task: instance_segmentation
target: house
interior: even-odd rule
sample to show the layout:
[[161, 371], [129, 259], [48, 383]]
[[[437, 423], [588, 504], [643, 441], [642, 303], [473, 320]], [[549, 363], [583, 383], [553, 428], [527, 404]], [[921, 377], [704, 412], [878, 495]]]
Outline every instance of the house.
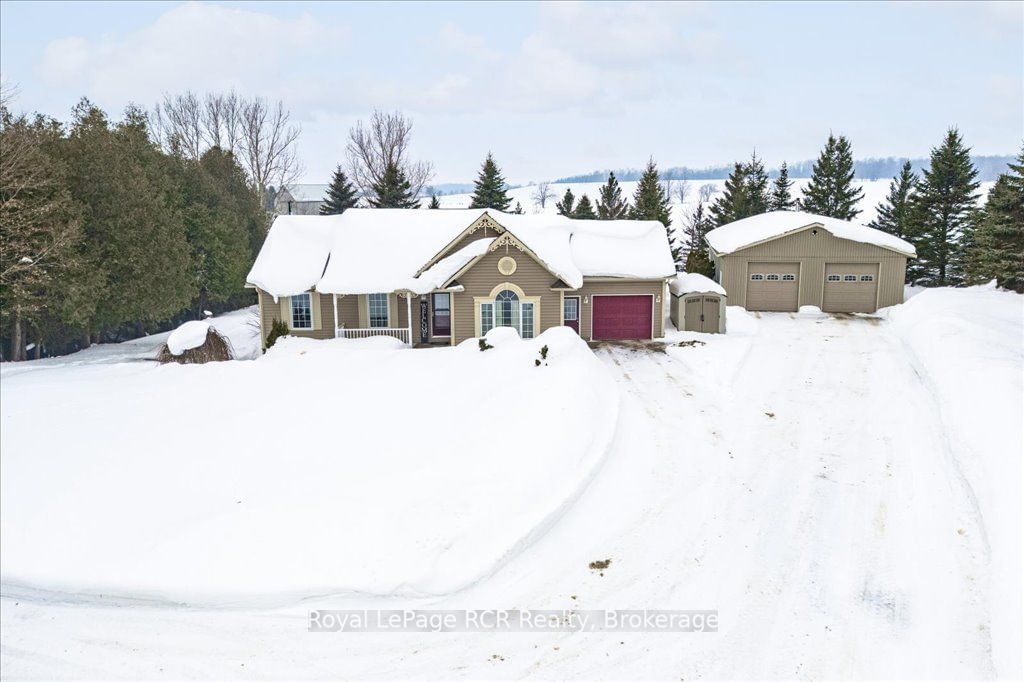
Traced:
[[329, 186], [321, 184], [293, 184], [281, 188], [274, 198], [273, 212], [278, 215], [318, 215], [320, 208], [324, 202]]
[[587, 340], [660, 338], [664, 333], [663, 303], [667, 281], [675, 272], [665, 228], [657, 221], [608, 221], [576, 220], [554, 215], [512, 215], [489, 209], [418, 210], [352, 208], [337, 216], [277, 216], [246, 281], [258, 294], [263, 339], [275, 319], [284, 321], [294, 335], [318, 338], [359, 338], [386, 333], [410, 344], [453, 345], [499, 326], [514, 327], [526, 339], [555, 326], [570, 326]]
[[775, 211], [739, 220], [710, 231], [706, 236], [718, 281], [726, 290], [730, 305], [742, 306], [751, 311], [797, 311], [801, 305], [816, 306], [827, 312], [874, 312], [877, 308], [903, 303], [907, 257], [916, 257], [915, 249], [909, 242], [884, 232], [853, 222], [801, 212]]

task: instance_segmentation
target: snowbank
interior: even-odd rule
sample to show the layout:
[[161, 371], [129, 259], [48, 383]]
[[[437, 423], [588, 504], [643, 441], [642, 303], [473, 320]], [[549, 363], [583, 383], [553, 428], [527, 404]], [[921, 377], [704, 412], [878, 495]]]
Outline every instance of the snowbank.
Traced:
[[[135, 364], [54, 368], [42, 383], [31, 373], [5, 378], [0, 390], [3, 428], [0, 432], [0, 574], [4, 582], [75, 592], [159, 597], [191, 602], [222, 602], [245, 598], [276, 600], [339, 592], [406, 595], [455, 591], [489, 574], [561, 515], [599, 466], [617, 424], [618, 392], [606, 368], [571, 330], [557, 327], [532, 340], [502, 339], [489, 351], [458, 348], [412, 351], [396, 348], [390, 339], [355, 341], [282, 338], [261, 361], [194, 366]], [[549, 348], [547, 365], [534, 366], [543, 345]], [[61, 429], [52, 428], [52, 414], [61, 414]]]
[[991, 608], [993, 660], [1000, 677], [1012, 678], [1021, 675], [1020, 645], [1024, 638], [1021, 627], [1022, 515], [1020, 488], [1022, 473], [1021, 458], [1024, 445], [1024, 296], [986, 286], [959, 289], [942, 288], [922, 290], [904, 304], [883, 310], [916, 362], [915, 370], [927, 380], [946, 428], [949, 452], [935, 455], [950, 457], [964, 480], [976, 505], [963, 525], [981, 526], [984, 536], [972, 538], [978, 553], [987, 556], [991, 571], [985, 584], [992, 590]]
[[199, 347], [204, 343], [211, 325], [206, 320], [200, 321], [189, 321], [184, 323], [170, 333], [167, 339], [168, 350], [174, 355], [180, 355], [186, 351]]
[[819, 225], [836, 237], [887, 248], [912, 257], [917, 255], [913, 245], [902, 239], [859, 223], [797, 211], [774, 211], [735, 221], [710, 231], [706, 236], [707, 243], [719, 254], [728, 254], [769, 239], [775, 238], [811, 225]]
[[689, 293], [713, 293], [725, 296], [727, 291], [719, 284], [711, 279], [699, 273], [680, 273], [675, 279], [670, 282], [670, 290], [672, 294], [677, 296]]

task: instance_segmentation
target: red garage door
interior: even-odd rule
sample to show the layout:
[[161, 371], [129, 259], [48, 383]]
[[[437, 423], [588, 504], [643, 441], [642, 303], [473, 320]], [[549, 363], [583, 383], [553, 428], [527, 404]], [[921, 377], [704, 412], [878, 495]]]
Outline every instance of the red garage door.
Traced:
[[596, 340], [639, 339], [650, 339], [652, 335], [652, 297], [647, 295], [613, 296], [600, 295], [592, 297], [593, 309], [592, 338]]

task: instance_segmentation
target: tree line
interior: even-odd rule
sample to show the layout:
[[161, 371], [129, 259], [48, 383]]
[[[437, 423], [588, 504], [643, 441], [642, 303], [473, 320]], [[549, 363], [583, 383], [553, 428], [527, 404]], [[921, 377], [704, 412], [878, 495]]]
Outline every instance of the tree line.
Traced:
[[118, 341], [169, 328], [182, 321], [251, 304], [254, 296], [244, 289], [245, 277], [265, 236], [268, 218], [261, 201], [271, 182], [281, 182], [294, 166], [294, 143], [298, 130], [288, 125], [285, 109], [262, 100], [224, 96], [167, 98], [150, 113], [132, 104], [118, 121], [86, 99], [79, 101], [66, 123], [47, 116], [13, 113], [9, 89], [0, 104], [0, 325], [6, 359], [17, 360], [72, 351], [98, 341]]

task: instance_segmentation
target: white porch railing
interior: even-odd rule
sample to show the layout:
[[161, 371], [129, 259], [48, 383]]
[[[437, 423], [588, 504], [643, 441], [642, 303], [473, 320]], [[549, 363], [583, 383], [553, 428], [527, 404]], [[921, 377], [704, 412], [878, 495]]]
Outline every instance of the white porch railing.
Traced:
[[336, 337], [351, 339], [359, 339], [382, 335], [395, 337], [404, 343], [410, 344], [410, 330], [407, 328], [351, 328], [339, 327], [336, 331]]

